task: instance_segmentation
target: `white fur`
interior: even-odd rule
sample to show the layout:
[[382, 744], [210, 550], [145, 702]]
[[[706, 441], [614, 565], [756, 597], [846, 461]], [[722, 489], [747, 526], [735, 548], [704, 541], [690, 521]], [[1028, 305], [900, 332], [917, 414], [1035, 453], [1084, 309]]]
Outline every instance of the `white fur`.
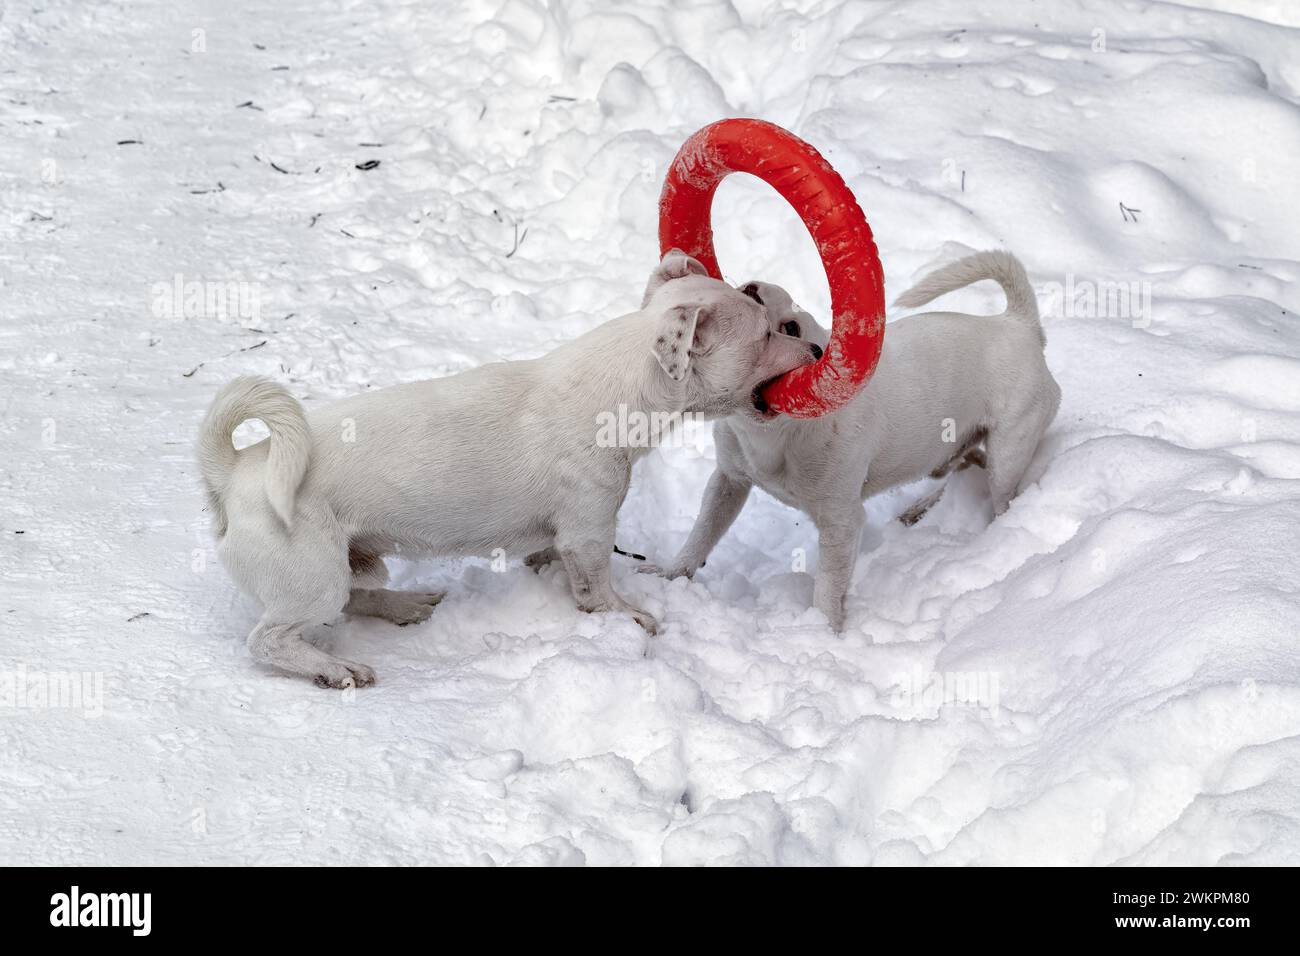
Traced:
[[208, 412], [200, 432], [199, 460], [201, 472], [220, 520], [219, 534], [224, 534], [224, 512], [219, 505], [225, 497], [237, 460], [237, 454], [229, 438], [234, 428], [249, 417], [247, 410], [253, 409], [273, 435], [267, 466], [262, 473], [267, 500], [286, 527], [291, 523], [295, 493], [304, 476], [310, 455], [311, 443], [307, 422], [301, 405], [279, 385], [268, 380], [244, 377], [236, 379], [221, 391]]
[[[897, 301], [912, 308], [977, 280], [993, 279], [1003, 287], [1009, 305], [1003, 314], [989, 317], [940, 312], [912, 316], [888, 325], [881, 358], [873, 377], [845, 408], [815, 419], [756, 420], [751, 414], [734, 415], [714, 425], [718, 466], [706, 489], [700, 514], [685, 546], [669, 566], [642, 568], [672, 577], [694, 575], [739, 513], [754, 484], [811, 517], [818, 528], [820, 554], [813, 601], [837, 631], [844, 625], [844, 601], [852, 576], [864, 520], [862, 500], [896, 485], [962, 464], [986, 462], [995, 513], [1004, 513], [1059, 403], [1060, 392], [1043, 359], [1043, 335], [1033, 290], [1019, 261], [1007, 252], [983, 252], [956, 261], [926, 276]], [[799, 335], [824, 347], [830, 336], [778, 286], [754, 281], [741, 288], [766, 306], [774, 329], [794, 330], [786, 323], [797, 322]]]
[[[381, 557], [398, 549], [429, 554], [490, 554], [497, 548], [520, 553], [552, 547], [565, 565], [576, 601], [584, 611], [624, 610], [653, 634], [654, 618], [620, 599], [609, 582], [615, 518], [629, 485], [632, 462], [647, 449], [598, 445], [599, 416], [624, 407], [648, 415], [691, 413], [717, 417], [752, 409], [752, 393], [763, 382], [813, 359], [809, 344], [770, 333], [766, 310], [721, 282], [681, 268], [682, 255], [670, 253], [651, 277], [642, 310], [614, 320], [536, 360], [492, 364], [457, 375], [370, 392], [307, 412], [285, 389], [267, 380], [239, 378], [220, 391], [202, 427], [198, 448], [200, 467], [217, 520], [218, 555], [237, 582], [264, 605], [264, 615], [248, 638], [254, 658], [334, 687], [371, 684], [375, 674], [365, 665], [336, 658], [302, 639], [302, 630], [347, 610], [404, 623], [424, 617], [441, 595], [405, 595], [373, 588], [387, 579]], [[237, 453], [230, 442], [234, 426], [254, 417], [266, 423], [270, 438]]]

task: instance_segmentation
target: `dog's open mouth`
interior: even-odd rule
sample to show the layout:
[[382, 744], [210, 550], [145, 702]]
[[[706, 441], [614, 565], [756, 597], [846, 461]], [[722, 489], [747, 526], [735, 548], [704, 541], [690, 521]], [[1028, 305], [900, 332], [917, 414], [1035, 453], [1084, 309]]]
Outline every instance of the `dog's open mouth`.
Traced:
[[751, 394], [751, 404], [760, 416], [766, 419], [776, 417], [777, 413], [773, 412], [763, 394], [766, 389], [787, 373], [783, 373], [766, 380], [756, 387]]

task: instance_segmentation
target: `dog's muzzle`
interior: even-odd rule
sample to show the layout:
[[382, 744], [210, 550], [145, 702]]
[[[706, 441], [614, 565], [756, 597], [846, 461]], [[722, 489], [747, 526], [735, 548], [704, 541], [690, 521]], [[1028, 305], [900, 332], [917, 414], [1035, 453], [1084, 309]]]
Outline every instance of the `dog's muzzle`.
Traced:
[[[752, 406], [762, 418], [768, 419], [776, 417], [776, 413], [772, 412], [769, 404], [763, 396], [763, 392], [779, 379], [790, 372], [775, 376], [763, 382], [752, 391], [751, 398]], [[815, 343], [808, 343], [812, 358], [810, 364], [821, 359], [823, 355], [823, 349]]]

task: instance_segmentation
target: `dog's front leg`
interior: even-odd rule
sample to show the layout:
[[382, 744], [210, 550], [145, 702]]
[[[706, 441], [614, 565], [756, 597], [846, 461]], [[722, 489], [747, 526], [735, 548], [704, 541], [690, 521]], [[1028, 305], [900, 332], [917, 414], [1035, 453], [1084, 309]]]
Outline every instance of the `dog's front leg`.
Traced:
[[665, 567], [647, 566], [637, 569], [642, 572], [659, 574], [670, 579], [683, 576], [690, 578], [705, 562], [722, 537], [734, 522], [746, 502], [753, 485], [747, 480], [729, 475], [717, 468], [711, 477], [702, 500], [701, 509], [687, 541], [671, 564]]
[[587, 612], [612, 611], [626, 611], [651, 635], [657, 634], [658, 622], [651, 614], [626, 602], [614, 591], [610, 578], [610, 558], [613, 548], [612, 534], [607, 541], [603, 538], [573, 537], [561, 534], [556, 537], [556, 548], [567, 572], [575, 601], [580, 610]]
[[865, 517], [861, 503], [854, 501], [851, 508], [835, 509], [820, 513], [815, 520], [819, 535], [819, 561], [814, 590], [814, 606], [826, 615], [832, 628], [837, 632], [842, 631], [845, 623], [845, 600], [852, 578], [860, 543]]

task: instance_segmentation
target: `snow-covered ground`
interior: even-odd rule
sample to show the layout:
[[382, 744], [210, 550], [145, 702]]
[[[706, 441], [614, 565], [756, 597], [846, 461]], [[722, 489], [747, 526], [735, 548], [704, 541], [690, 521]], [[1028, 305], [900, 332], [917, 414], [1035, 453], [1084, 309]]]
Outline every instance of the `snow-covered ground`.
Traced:
[[[13, 0], [0, 18], [0, 863], [1300, 863], [1300, 229], [1300, 14], [1289, 0], [1003, 2], [380, 0], [101, 4]], [[191, 453], [197, 423], [218, 386], [240, 372], [273, 375], [309, 403], [542, 351], [634, 306], [656, 255], [656, 199], [668, 161], [689, 132], [729, 114], [769, 118], [817, 145], [855, 191], [878, 238], [891, 298], [927, 269], [972, 249], [1006, 247], [1022, 257], [1042, 295], [1050, 365], [1065, 395], [1021, 497], [992, 524], [980, 472], [963, 472], [920, 526], [891, 521], [928, 483], [874, 500], [842, 639], [808, 609], [817, 540], [806, 518], [758, 494], [695, 583], [648, 578], [618, 558], [617, 586], [667, 625], [652, 643], [629, 618], [576, 612], [562, 573], [474, 560], [394, 565], [400, 584], [450, 591], [427, 624], [401, 629], [365, 619], [337, 622], [321, 640], [378, 670], [377, 687], [338, 694], [254, 665], [243, 643], [257, 613], [216, 562]], [[792, 212], [766, 186], [734, 176], [714, 211], [727, 277], [778, 280], [822, 316], [829, 304], [813, 246]], [[665, 558], [684, 540], [712, 463], [707, 428], [643, 461], [620, 519], [621, 546]], [[1001, 310], [998, 291], [979, 285], [941, 302], [948, 309]], [[60, 673], [86, 680], [80, 707], [68, 706]]]

